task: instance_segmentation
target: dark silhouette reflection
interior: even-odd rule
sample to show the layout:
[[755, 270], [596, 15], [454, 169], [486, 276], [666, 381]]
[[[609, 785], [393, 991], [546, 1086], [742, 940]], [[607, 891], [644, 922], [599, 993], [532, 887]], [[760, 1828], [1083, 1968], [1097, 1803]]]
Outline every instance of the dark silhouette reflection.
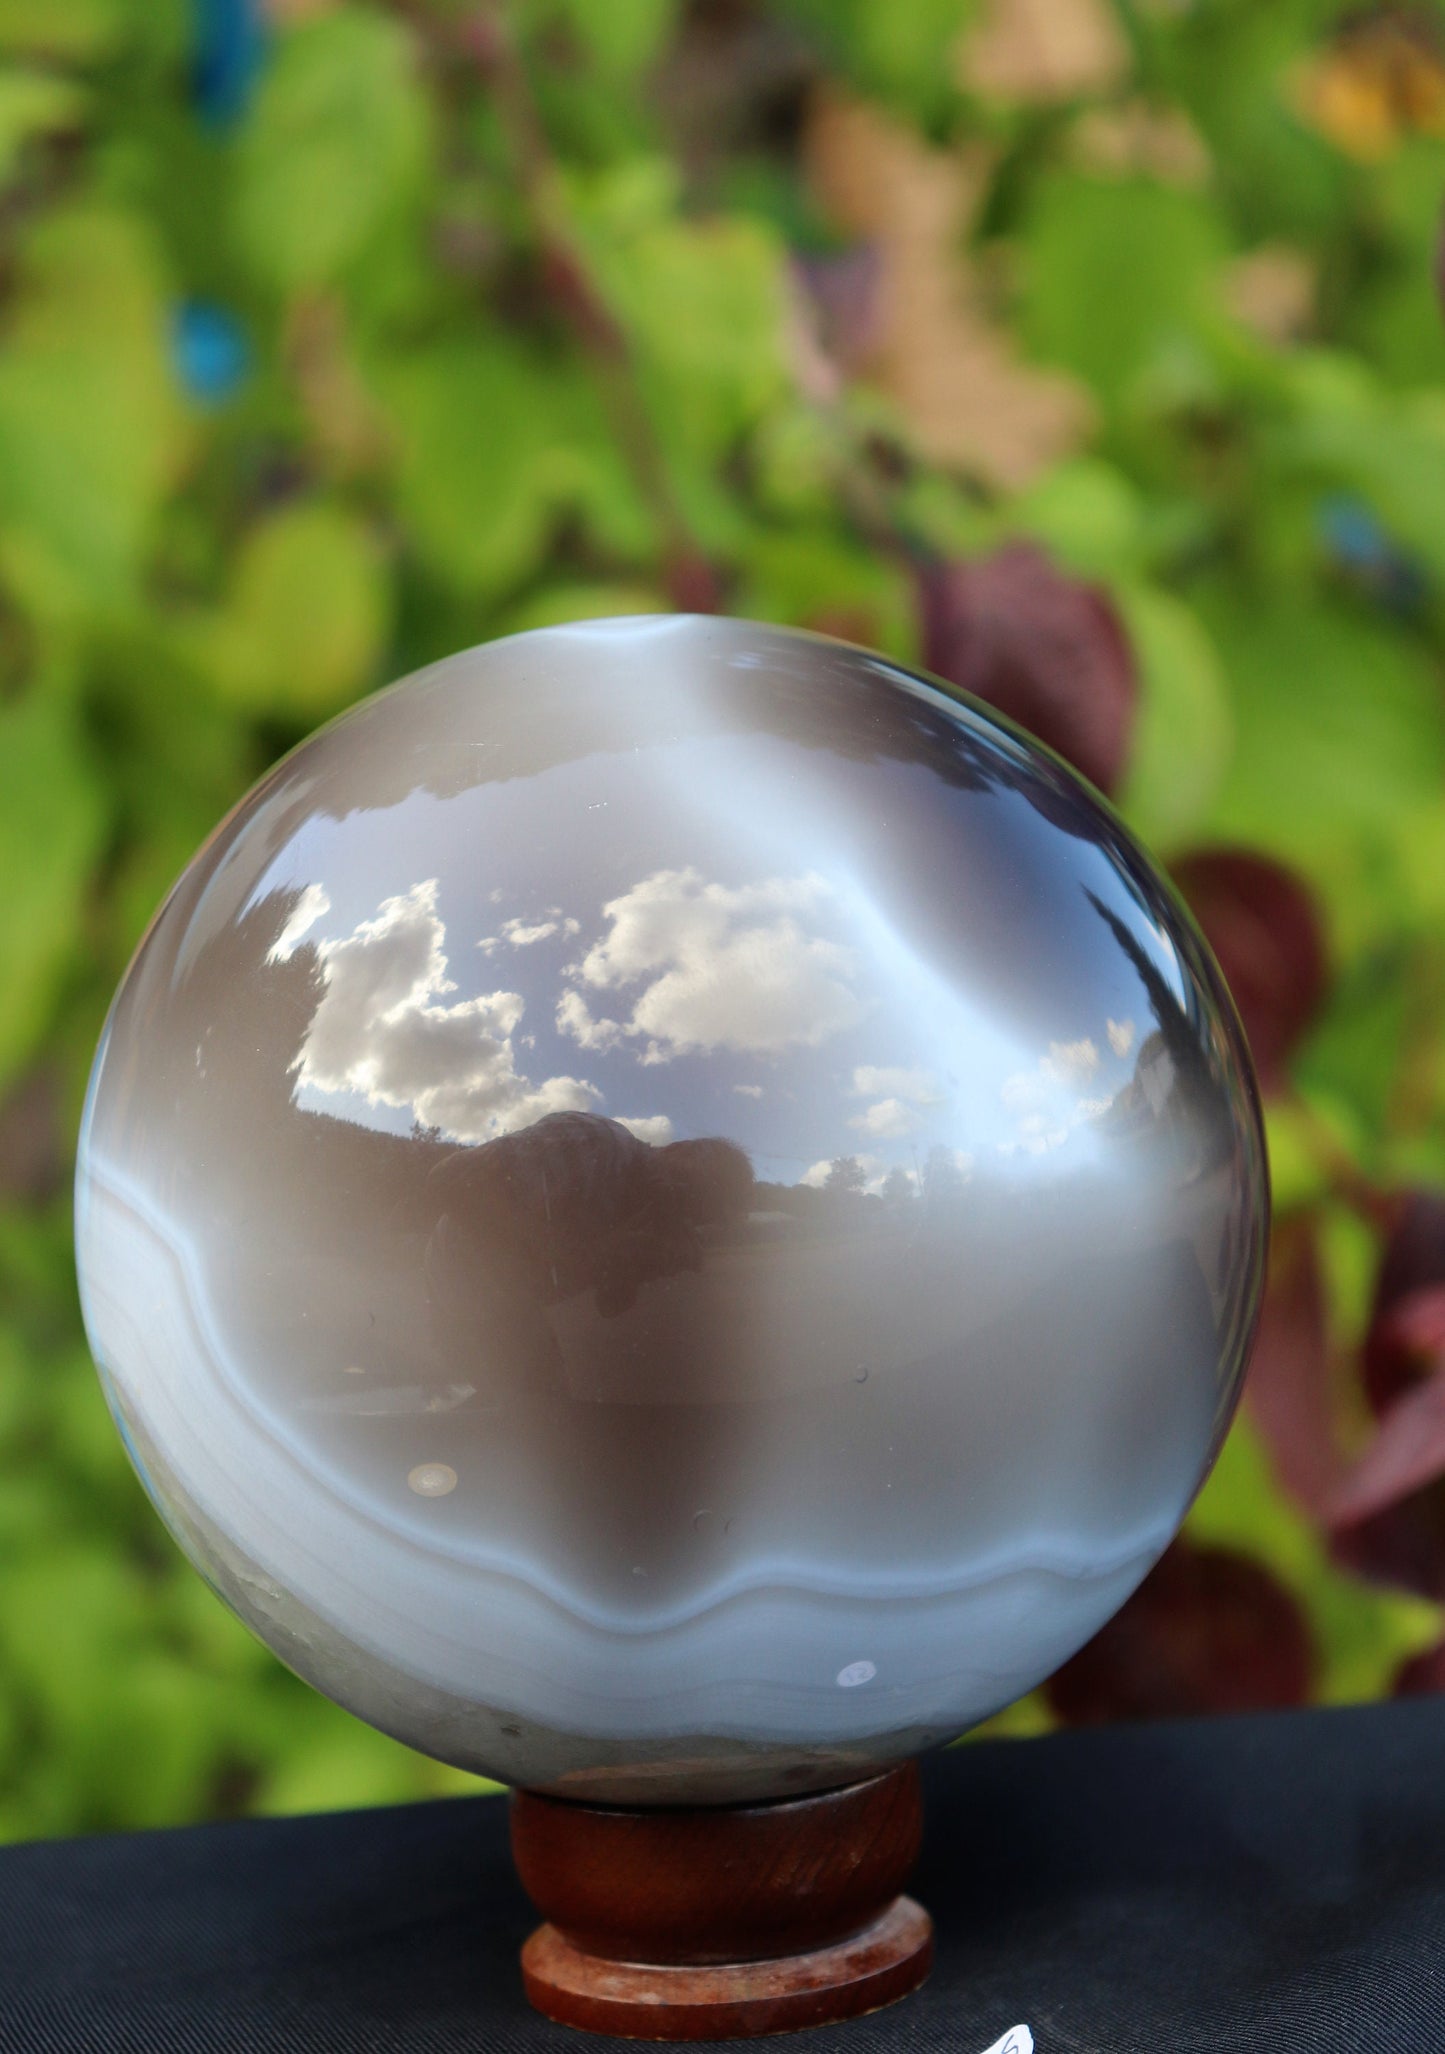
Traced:
[[561, 1354], [546, 1309], [570, 1297], [589, 1297], [602, 1319], [632, 1311], [645, 1284], [703, 1267], [706, 1232], [742, 1221], [750, 1205], [754, 1178], [745, 1152], [726, 1140], [699, 1139], [650, 1147], [616, 1121], [590, 1113], [560, 1113], [481, 1145], [454, 1149], [428, 1172], [422, 1196], [423, 1216], [432, 1218], [425, 1245], [424, 1265], [437, 1358], [450, 1377], [465, 1377], [481, 1358], [502, 1356], [527, 1378], [565, 1386]]
[[[1129, 836], [1075, 772], [1011, 722], [945, 679], [919, 677], [880, 657], [820, 638], [791, 636], [758, 670], [757, 690], [749, 711], [759, 726], [808, 748], [823, 748], [868, 763], [915, 764], [957, 790], [1015, 794], [1067, 836], [1106, 846], [1134, 872], [1138, 858]], [[817, 718], [821, 684], [827, 693], [829, 709], [826, 724]]]
[[[125, 1052], [131, 1105], [165, 1088], [187, 1141], [181, 1150], [141, 1127], [117, 1137], [125, 1160], [167, 1190], [179, 1216], [204, 1232], [212, 1217], [246, 1262], [214, 1265], [213, 1285], [240, 1332], [265, 1342], [258, 1358], [285, 1403], [322, 1398], [359, 1417], [423, 1408], [439, 1392], [494, 1402], [567, 1383], [551, 1313], [564, 1302], [606, 1321], [632, 1311], [646, 1285], [703, 1269], [709, 1244], [739, 1233], [753, 1203], [754, 1175], [745, 1151], [725, 1138], [695, 1138], [653, 1146], [602, 1114], [563, 1111], [476, 1145], [455, 1145], [434, 1132], [391, 1133], [295, 1103], [302, 1048], [326, 987], [315, 945], [276, 953], [301, 894], [273, 892], [198, 950], [176, 991], [178, 1044], [196, 1051], [187, 1068], [154, 1044], [135, 1043]], [[355, 1298], [332, 1302], [330, 1346], [297, 1351], [320, 1287], [317, 1259], [339, 1261], [365, 1285]], [[251, 1261], [269, 1253], [270, 1290], [258, 1297], [246, 1277]], [[386, 1364], [379, 1400], [366, 1362], [381, 1352]], [[673, 1392], [689, 1371], [685, 1356], [668, 1365]], [[227, 1165], [223, 1190], [217, 1188], [216, 1163]]]
[[1144, 1134], [1157, 1143], [1167, 1138], [1186, 1155], [1186, 1169], [1201, 1176], [1234, 1157], [1238, 1143], [1220, 1051], [1203, 1032], [1197, 1007], [1192, 1017], [1126, 924], [1088, 889], [1084, 894], [1135, 970], [1145, 993], [1157, 1030], [1141, 1042], [1133, 1079], [1116, 1097], [1107, 1117], [1115, 1132]]
[[[1209, 1286], [1223, 1313], [1221, 1344], [1232, 1356], [1246, 1356], [1263, 1279], [1269, 1196], [1254, 1151], [1254, 1128], [1240, 1119], [1240, 1092], [1248, 1093], [1255, 1122], [1259, 1119], [1257, 1096], [1243, 1051], [1243, 1031], [1225, 1010], [1206, 1018], [1198, 1001], [1206, 971], [1201, 946], [1187, 918], [1176, 930], [1176, 941], [1192, 974], [1186, 988], [1193, 1005], [1184, 1006], [1126, 925], [1091, 892], [1085, 893], [1138, 975], [1157, 1027], [1141, 1044], [1133, 1079], [1117, 1096], [1107, 1118], [1112, 1133], [1145, 1136], [1172, 1149], [1188, 1174], [1200, 1178], [1222, 1175], [1235, 1200], [1223, 1215]], [[1209, 1452], [1216, 1453], [1232, 1416], [1232, 1400], [1221, 1395], [1216, 1408]]]

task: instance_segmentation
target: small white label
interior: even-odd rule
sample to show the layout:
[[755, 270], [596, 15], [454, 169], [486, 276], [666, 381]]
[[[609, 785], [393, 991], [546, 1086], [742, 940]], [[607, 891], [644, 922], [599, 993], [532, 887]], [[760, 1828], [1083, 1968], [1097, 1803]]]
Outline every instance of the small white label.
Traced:
[[1030, 2028], [1025, 2024], [1018, 2024], [984, 2050], [982, 2054], [1034, 2054], [1034, 2041]]
[[865, 1684], [874, 1678], [877, 1673], [876, 1664], [866, 1659], [861, 1659], [848, 1664], [837, 1673], [836, 1682], [839, 1687], [852, 1688]]

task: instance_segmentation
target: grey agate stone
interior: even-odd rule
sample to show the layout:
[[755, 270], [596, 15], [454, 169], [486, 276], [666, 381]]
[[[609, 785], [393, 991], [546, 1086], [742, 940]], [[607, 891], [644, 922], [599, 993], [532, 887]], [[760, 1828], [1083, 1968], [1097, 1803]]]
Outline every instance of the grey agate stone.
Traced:
[[846, 1782], [955, 1735], [1036, 1684], [1118, 1608], [1171, 1538], [1228, 1424], [1259, 1295], [1268, 1206], [1259, 1113], [1239, 1026], [1211, 959], [1172, 892], [1106, 806], [1056, 759], [976, 704], [857, 648], [736, 620], [656, 618], [545, 630], [457, 655], [350, 712], [274, 768], [206, 843], [153, 922], [118, 995], [97, 1057], [82, 1137], [77, 1223], [84, 1312], [109, 1399], [138, 1469], [180, 1544], [231, 1605], [298, 1673], [377, 1726], [446, 1761], [554, 1793], [625, 1803], [753, 1800]]

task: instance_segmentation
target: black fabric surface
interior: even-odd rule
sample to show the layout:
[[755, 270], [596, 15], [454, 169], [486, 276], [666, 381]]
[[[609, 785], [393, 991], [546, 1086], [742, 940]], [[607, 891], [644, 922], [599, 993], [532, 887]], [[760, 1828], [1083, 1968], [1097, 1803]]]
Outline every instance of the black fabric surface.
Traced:
[[[1039, 2054], [1224, 2054], [1445, 2051], [1445, 1699], [1351, 1710], [1136, 1728], [967, 1747], [927, 1761], [928, 1844], [913, 1888], [939, 1925], [938, 1966], [921, 1992], [876, 2016], [807, 2034], [808, 2054], [978, 2054], [1010, 2025], [1029, 2023]], [[539, 2054], [624, 2044], [572, 2034], [533, 2015], [521, 1996], [515, 1953], [533, 1921], [509, 1865], [504, 1800], [485, 1798], [294, 1821], [249, 1823], [19, 1847], [0, 1852], [0, 2049], [5, 2054], [283, 2054]]]

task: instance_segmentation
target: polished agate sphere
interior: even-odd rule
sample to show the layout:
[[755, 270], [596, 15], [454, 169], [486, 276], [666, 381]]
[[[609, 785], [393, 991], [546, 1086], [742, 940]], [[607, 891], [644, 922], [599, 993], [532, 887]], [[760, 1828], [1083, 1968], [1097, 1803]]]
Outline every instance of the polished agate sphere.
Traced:
[[275, 767], [206, 842], [154, 921], [117, 996], [95, 1065], [81, 1148], [77, 1225], [85, 1317], [110, 1402], [140, 1474], [176, 1538], [220, 1595], [303, 1677], [378, 1727], [448, 1762], [552, 1793], [629, 1804], [752, 1800], [845, 1783], [955, 1735], [1036, 1684], [1112, 1615], [1170, 1540], [1225, 1431], [1258, 1301], [1267, 1205], [1259, 1113], [1239, 1026], [1211, 959], [1172, 891], [1106, 805], [1054, 757], [975, 703], [860, 648], [731, 619], [653, 618], [548, 629], [459, 654], [349, 712]]

